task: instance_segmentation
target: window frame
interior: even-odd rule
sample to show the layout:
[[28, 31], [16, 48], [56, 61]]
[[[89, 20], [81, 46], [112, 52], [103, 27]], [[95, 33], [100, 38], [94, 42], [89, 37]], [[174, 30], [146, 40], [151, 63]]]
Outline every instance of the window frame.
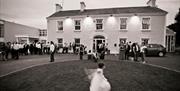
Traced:
[[[64, 21], [62, 20], [57, 20], [56, 23], [56, 31], [64, 31]], [[59, 22], [61, 22], [60, 25], [62, 23], [61, 27], [59, 24]], [[59, 29], [59, 27], [61, 28], [63, 29]]]
[[[75, 19], [74, 22], [74, 31], [81, 31], [81, 27], [82, 29], [81, 24], [81, 20], [79, 19]], [[80, 25], [76, 25], [76, 21], [79, 21]], [[80, 29], [76, 29], [76, 27], [80, 27]]]
[[39, 36], [47, 36], [47, 30], [39, 30]]
[[[79, 38], [74, 38], [74, 42], [77, 47], [80, 47], [81, 41], [81, 39]], [[79, 43], [76, 43], [76, 39], [79, 39]], [[78, 44], [78, 45], [77, 46], [77, 44]]]
[[[142, 17], [141, 20], [141, 30], [144, 31], [150, 31], [151, 29], [151, 17], [149, 16], [145, 16], [147, 17]], [[143, 19], [145, 18], [149, 18], [149, 28], [147, 29], [143, 29]]]
[[3, 20], [1, 24], [0, 22], [0, 38], [3, 38], [4, 36], [4, 31], [5, 33], [4, 29], [5, 31], [4, 26]]
[[[57, 41], [58, 47], [63, 48], [64, 44], [63, 46], [64, 43], [63, 38], [57, 38]], [[62, 39], [62, 43], [59, 42], [60, 39]], [[61, 46], [60, 47], [60, 45], [61, 45]]]
[[125, 40], [124, 43], [125, 45], [127, 41], [127, 38], [119, 38], [119, 45], [121, 45], [121, 40]]
[[[102, 18], [96, 18], [95, 21], [95, 27], [97, 31], [100, 30], [104, 30], [104, 19]], [[102, 24], [102, 28], [101, 29], [97, 29], [97, 24]], [[102, 22], [100, 23], [97, 22], [97, 20], [102, 20]]]
[[[150, 38], [141, 38], [141, 46], [144, 41], [146, 46], [148, 43], [149, 45]], [[147, 43], [143, 40], [148, 40]]]
[[[122, 30], [127, 31], [128, 29], [128, 22], [129, 18], [127, 17], [119, 17], [119, 30], [124, 31]], [[121, 29], [121, 19], [124, 19], [122, 18], [126, 18], [126, 29]]]

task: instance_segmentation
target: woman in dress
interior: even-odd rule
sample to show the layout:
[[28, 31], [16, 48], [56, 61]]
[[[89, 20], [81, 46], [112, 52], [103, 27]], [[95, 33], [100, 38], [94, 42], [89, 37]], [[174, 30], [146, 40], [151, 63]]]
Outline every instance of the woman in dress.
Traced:
[[98, 68], [90, 75], [88, 75], [88, 77], [91, 81], [90, 82], [90, 91], [110, 91], [111, 89], [110, 83], [108, 81], [105, 77], [103, 73], [103, 70], [105, 67], [103, 63], [99, 63], [98, 66]]

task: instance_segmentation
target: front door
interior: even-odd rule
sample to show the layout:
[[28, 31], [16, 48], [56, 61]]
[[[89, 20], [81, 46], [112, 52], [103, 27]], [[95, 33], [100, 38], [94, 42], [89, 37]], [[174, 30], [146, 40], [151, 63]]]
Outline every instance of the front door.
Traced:
[[96, 42], [96, 49], [97, 51], [99, 47], [100, 46], [98, 45], [103, 43], [103, 39], [97, 39]]
[[99, 44], [103, 43], [104, 45], [105, 43], [105, 38], [102, 36], [96, 36], [95, 38], [94, 36], [93, 43], [93, 51], [97, 51], [98, 47], [99, 49]]

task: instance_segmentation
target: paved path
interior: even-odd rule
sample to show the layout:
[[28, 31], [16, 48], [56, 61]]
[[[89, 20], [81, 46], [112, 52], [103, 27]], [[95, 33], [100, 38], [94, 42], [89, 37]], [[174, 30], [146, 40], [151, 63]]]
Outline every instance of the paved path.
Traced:
[[169, 54], [164, 57], [149, 57], [146, 59], [149, 65], [150, 64], [155, 65], [167, 68], [180, 72], [180, 55], [175, 55]]
[[[33, 55], [31, 56], [21, 56], [19, 60], [2, 61], [0, 61], [0, 77], [7, 74], [12, 73], [16, 71], [20, 70], [34, 66], [39, 65], [51, 63], [49, 61], [49, 55]], [[180, 72], [180, 55], [168, 55], [165, 57], [146, 57], [146, 59], [148, 63], [148, 64], [157, 66], [162, 67], [163, 67], [178, 71]], [[55, 61], [57, 62], [61, 62], [74, 60], [78, 60], [79, 58], [79, 56], [78, 55], [68, 54], [56, 54], [55, 57]], [[116, 55], [109, 55], [104, 58], [107, 60], [118, 60], [118, 56]], [[87, 56], [83, 57], [87, 59]]]
[[[17, 71], [22, 69], [34, 66], [43, 64], [47, 64], [50, 63], [49, 60], [49, 55], [34, 55], [30, 56], [21, 56], [19, 60], [2, 61], [0, 63], [0, 76], [5, 75], [11, 72]], [[61, 62], [73, 60], [78, 60], [78, 56], [74, 55], [68, 55], [65, 54], [61, 55], [55, 55], [55, 61], [57, 62]]]

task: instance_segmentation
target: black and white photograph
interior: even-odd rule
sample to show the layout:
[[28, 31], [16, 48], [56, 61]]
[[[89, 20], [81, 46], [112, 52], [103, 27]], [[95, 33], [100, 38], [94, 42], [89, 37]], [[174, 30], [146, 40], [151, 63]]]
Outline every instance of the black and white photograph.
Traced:
[[0, 0], [0, 91], [180, 91], [180, 0]]

